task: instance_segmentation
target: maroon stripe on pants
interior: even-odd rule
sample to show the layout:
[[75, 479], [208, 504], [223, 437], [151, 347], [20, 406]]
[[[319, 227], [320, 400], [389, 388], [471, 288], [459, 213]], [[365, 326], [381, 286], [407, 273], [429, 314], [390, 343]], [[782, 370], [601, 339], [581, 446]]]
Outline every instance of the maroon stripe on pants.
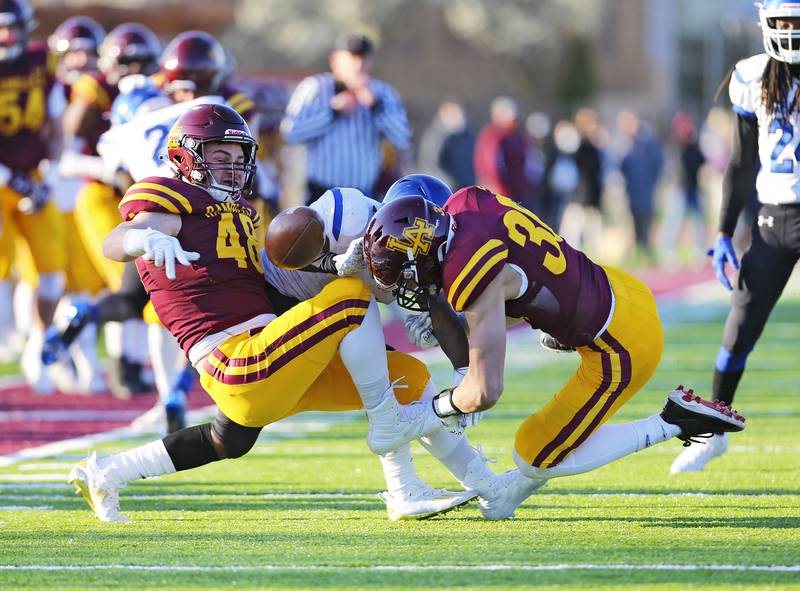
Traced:
[[282, 354], [264, 368], [246, 374], [236, 375], [227, 375], [225, 371], [213, 367], [208, 361], [204, 361], [204, 370], [213, 376], [215, 380], [227, 385], [238, 385], [247, 384], [263, 380], [275, 374], [278, 370], [298, 357], [329, 336], [354, 324], [360, 325], [364, 316], [348, 316], [326, 327]]
[[615, 390], [607, 399], [603, 406], [582, 434], [569, 446], [563, 450], [553, 461], [551, 465], [556, 465], [563, 461], [566, 456], [583, 443], [594, 431], [608, 412], [611, 407], [625, 389], [630, 384], [632, 373], [631, 359], [629, 352], [614, 338], [607, 331], [601, 338], [606, 342], [619, 357], [621, 378], [620, 376], [620, 382]]
[[591, 347], [598, 350], [601, 354], [602, 372], [602, 382], [589, 399], [574, 416], [572, 420], [561, 430], [555, 438], [548, 443], [532, 461], [533, 466], [539, 467], [556, 448], [561, 445], [576, 431], [587, 415], [590, 410], [597, 404], [610, 386], [612, 379], [612, 373], [611, 358], [609, 353], [592, 344]]
[[[369, 300], [344, 300], [332, 306], [321, 311], [289, 329], [273, 341], [269, 343], [263, 352], [244, 358], [229, 358], [218, 349], [212, 351], [215, 357], [226, 366], [242, 367], [256, 363], [265, 359], [273, 352], [295, 337], [322, 321], [348, 308], [366, 309], [369, 305]], [[359, 325], [364, 315], [359, 315]]]

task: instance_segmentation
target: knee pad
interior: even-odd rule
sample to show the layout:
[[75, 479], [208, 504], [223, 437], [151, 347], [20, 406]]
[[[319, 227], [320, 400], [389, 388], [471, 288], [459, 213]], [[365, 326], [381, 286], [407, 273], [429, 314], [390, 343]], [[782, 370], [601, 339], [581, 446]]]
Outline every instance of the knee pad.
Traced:
[[236, 423], [220, 413], [215, 419], [211, 426], [211, 430], [215, 438], [223, 445], [225, 452], [225, 458], [238, 458], [243, 456], [252, 449], [256, 441], [261, 430], [261, 427], [247, 427]]
[[64, 291], [65, 279], [63, 273], [58, 272], [54, 273], [43, 273], [39, 275], [39, 281], [37, 290], [38, 296], [44, 300], [55, 301], [61, 297]]
[[734, 353], [729, 351], [723, 346], [722, 346], [716, 358], [715, 367], [719, 372], [730, 372], [743, 370], [745, 366], [747, 358], [752, 351], [752, 348], [742, 353]]

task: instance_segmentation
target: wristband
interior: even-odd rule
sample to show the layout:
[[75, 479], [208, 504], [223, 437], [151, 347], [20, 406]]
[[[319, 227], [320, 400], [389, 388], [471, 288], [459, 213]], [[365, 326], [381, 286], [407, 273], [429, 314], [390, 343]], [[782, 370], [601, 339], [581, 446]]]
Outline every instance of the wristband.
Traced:
[[452, 399], [454, 388], [450, 388], [442, 391], [436, 396], [432, 400], [433, 409], [436, 415], [441, 418], [447, 417], [455, 415], [464, 414], [454, 403]]

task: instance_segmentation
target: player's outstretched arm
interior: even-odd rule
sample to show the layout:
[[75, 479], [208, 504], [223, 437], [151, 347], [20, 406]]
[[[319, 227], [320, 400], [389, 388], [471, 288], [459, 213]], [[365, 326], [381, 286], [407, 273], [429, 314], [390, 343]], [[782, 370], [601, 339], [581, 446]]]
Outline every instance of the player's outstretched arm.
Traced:
[[482, 411], [491, 408], [496, 403], [503, 391], [503, 377], [506, 346], [505, 303], [509, 293], [519, 293], [519, 276], [507, 265], [492, 281], [474, 302], [465, 311], [469, 329], [469, 369], [463, 381], [454, 391], [452, 401], [459, 410], [464, 413]]
[[469, 363], [469, 343], [464, 325], [462, 323], [462, 317], [452, 309], [442, 291], [430, 304], [430, 315], [433, 334], [443, 351], [450, 361], [455, 369], [466, 368]]
[[140, 256], [151, 261], [158, 267], [164, 266], [167, 278], [175, 279], [175, 262], [186, 265], [200, 257], [199, 253], [184, 251], [176, 237], [181, 227], [181, 220], [180, 216], [155, 212], [141, 212], [131, 220], [120, 224], [105, 237], [103, 244], [103, 254], [110, 259], [125, 262]]

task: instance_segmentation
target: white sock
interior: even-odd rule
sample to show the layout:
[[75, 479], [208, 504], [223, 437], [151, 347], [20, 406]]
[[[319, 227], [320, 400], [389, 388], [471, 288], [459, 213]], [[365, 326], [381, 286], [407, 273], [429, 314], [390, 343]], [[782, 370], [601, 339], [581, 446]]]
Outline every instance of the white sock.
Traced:
[[148, 345], [150, 360], [160, 401], [165, 404], [179, 368], [179, 360], [183, 355], [176, 339], [161, 325], [152, 324], [147, 326]]
[[164, 445], [162, 440], [157, 440], [121, 453], [99, 460], [98, 464], [102, 470], [109, 470], [109, 475], [118, 479], [123, 483], [139, 479], [177, 472], [174, 465]]
[[122, 356], [123, 347], [122, 343], [123, 337], [122, 323], [114, 321], [105, 323], [104, 328], [106, 350], [109, 356], [114, 359], [120, 359]]
[[379, 456], [382, 466], [387, 488], [390, 493], [401, 493], [405, 491], [410, 487], [414, 485], [418, 485], [420, 481], [413, 463], [410, 444], [405, 444], [386, 454]]
[[139, 319], [123, 320], [122, 342], [123, 354], [124, 358], [133, 363], [143, 364], [148, 359], [147, 338], [147, 327], [143, 320]]
[[470, 466], [473, 461], [481, 456], [480, 452], [470, 445], [465, 434], [457, 435], [443, 428], [430, 435], [419, 439], [420, 444], [449, 470], [457, 480], [468, 489], [480, 488], [487, 480], [492, 478], [496, 475], [488, 466], [485, 460], [477, 461]]
[[389, 378], [384, 339], [379, 313], [376, 302], [373, 297], [370, 303], [361, 325], [356, 329], [345, 335], [339, 346], [339, 354], [353, 381], [364, 404], [365, 410], [371, 410], [383, 401], [387, 394], [392, 395]]
[[38, 318], [36, 300], [37, 302], [36, 289], [26, 282], [18, 282], [14, 291], [13, 305], [14, 309], [14, 318], [16, 325], [17, 332], [23, 335], [27, 335], [31, 327], [37, 324], [36, 318]]
[[7, 335], [15, 331], [14, 318], [14, 307], [7, 304], [12, 301], [13, 293], [13, 284], [9, 281], [0, 281], [0, 302], [4, 302], [0, 307], [0, 334]]
[[547, 478], [584, 473], [651, 446], [669, 440], [682, 432], [679, 427], [664, 421], [658, 413], [645, 419], [623, 424], [605, 424], [600, 427], [582, 444], [558, 465], [550, 468], [542, 469], [529, 466], [514, 453], [519, 467], [530, 476], [541, 478]]

